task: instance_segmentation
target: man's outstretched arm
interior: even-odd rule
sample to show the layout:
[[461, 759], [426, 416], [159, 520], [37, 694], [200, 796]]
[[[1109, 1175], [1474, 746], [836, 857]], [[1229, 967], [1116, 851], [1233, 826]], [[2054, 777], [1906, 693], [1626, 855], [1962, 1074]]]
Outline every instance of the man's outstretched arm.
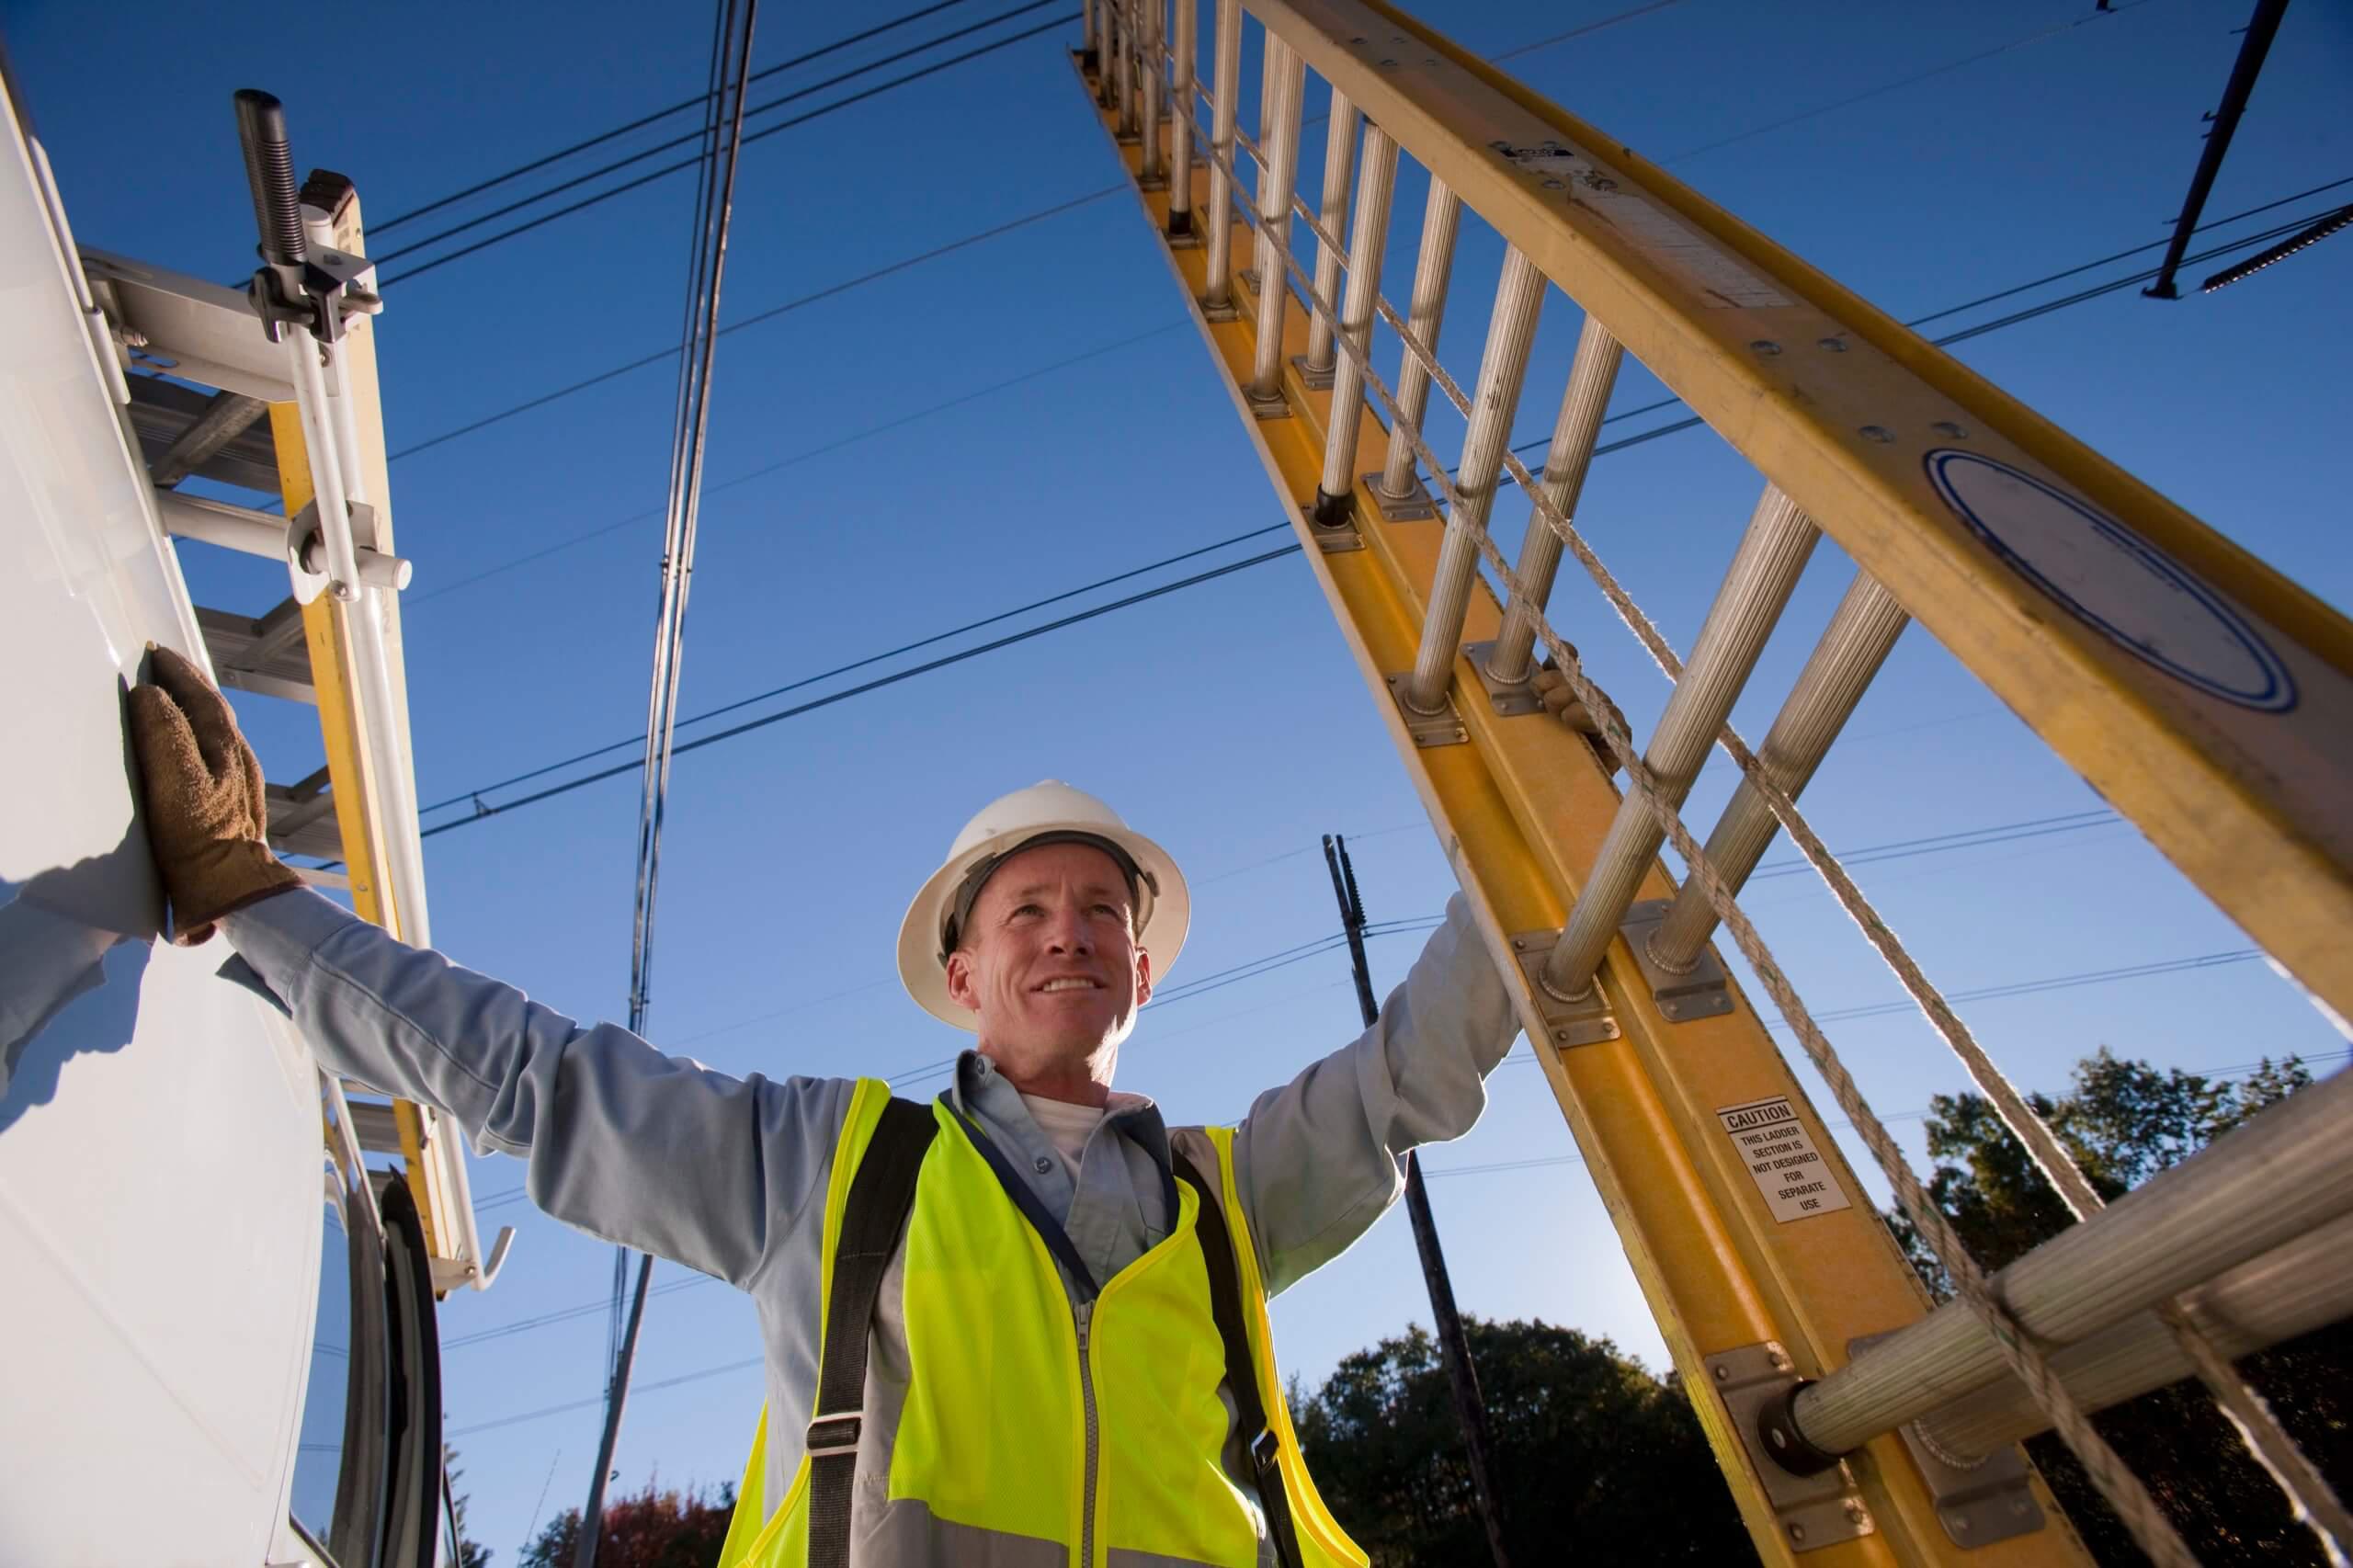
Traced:
[[239, 953], [227, 971], [287, 1008], [329, 1071], [445, 1110], [477, 1145], [528, 1159], [527, 1191], [539, 1207], [565, 1222], [743, 1285], [756, 1276], [823, 1188], [847, 1096], [847, 1084], [813, 1080], [738, 1080], [663, 1054], [618, 1026], [585, 1027], [531, 1002], [521, 992], [404, 945], [307, 889], [266, 847], [260, 771], [225, 702], [188, 661], [160, 648], [130, 705], [149, 840], [173, 905], [176, 941], [190, 945], [224, 925]]
[[740, 1080], [665, 1054], [615, 1024], [582, 1025], [532, 1001], [518, 990], [403, 944], [313, 892], [281, 892], [223, 916], [222, 924], [239, 954], [230, 971], [285, 1006], [324, 1065], [344, 1077], [440, 1108], [468, 1131], [476, 1149], [526, 1159], [526, 1190], [536, 1206], [566, 1223], [744, 1286], [823, 1188], [849, 1087], [838, 1080]]
[[1236, 1176], [1270, 1293], [1280, 1290], [1345, 1250], [1403, 1193], [1399, 1157], [1419, 1144], [1459, 1137], [1470, 1130], [1485, 1106], [1483, 1077], [1504, 1058], [1519, 1030], [1512, 1005], [1459, 892], [1406, 978], [1386, 999], [1378, 1022], [1350, 1044], [1312, 1064], [1290, 1083], [1259, 1096], [1235, 1135]]

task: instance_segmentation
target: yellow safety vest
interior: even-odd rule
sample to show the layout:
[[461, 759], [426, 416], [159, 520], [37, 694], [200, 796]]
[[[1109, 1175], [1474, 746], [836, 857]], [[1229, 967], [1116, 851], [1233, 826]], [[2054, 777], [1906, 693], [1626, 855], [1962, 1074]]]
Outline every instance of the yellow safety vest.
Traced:
[[[918, 1502], [950, 1533], [916, 1554], [923, 1562], [958, 1561], [986, 1542], [989, 1562], [1117, 1568], [1127, 1562], [1257, 1568], [1262, 1526], [1256, 1507], [1228, 1478], [1221, 1460], [1231, 1421], [1219, 1393], [1226, 1356], [1211, 1314], [1195, 1188], [1177, 1183], [1179, 1211], [1172, 1234], [1105, 1283], [1092, 1308], [1074, 1310], [1051, 1254], [950, 1113], [935, 1105], [939, 1129], [922, 1162], [904, 1247], [904, 1314], [912, 1377], [889, 1463], [888, 1499]], [[1302, 1461], [1274, 1361], [1265, 1293], [1234, 1185], [1231, 1129], [1211, 1129], [1223, 1215], [1234, 1240], [1257, 1387], [1276, 1438], [1304, 1568], [1367, 1568], [1369, 1560], [1329, 1515]], [[810, 1462], [805, 1455], [773, 1517], [765, 1495], [767, 1410], [763, 1410], [719, 1568], [806, 1568]], [[846, 1195], [890, 1095], [883, 1083], [860, 1080], [840, 1136], [826, 1197], [821, 1293], [829, 1303]], [[1091, 1531], [1086, 1450], [1095, 1445]]]

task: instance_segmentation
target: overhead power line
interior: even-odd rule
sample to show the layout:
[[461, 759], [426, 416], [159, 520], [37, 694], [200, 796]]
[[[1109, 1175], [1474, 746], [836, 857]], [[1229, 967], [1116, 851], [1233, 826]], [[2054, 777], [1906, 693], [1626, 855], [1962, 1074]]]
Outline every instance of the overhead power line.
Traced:
[[[747, 145], [814, 120], [1079, 19], [1078, 13], [1072, 13], [873, 85], [806, 112], [769, 125], [745, 137]], [[394, 286], [679, 172], [697, 166], [699, 159], [687, 157], [660, 168], [381, 279], [379, 289]], [[414, 244], [393, 254], [405, 255], [449, 236], [445, 234]], [[508, 211], [532, 203], [517, 202]]]
[[[1288, 523], [1276, 523], [1237, 534], [930, 635], [679, 720], [676, 727], [683, 729], [899, 655], [1044, 608], [1237, 544], [1289, 529]], [[468, 803], [478, 797], [639, 744], [632, 736], [597, 747], [420, 808], [424, 813]]]
[[[721, 329], [723, 335], [760, 324], [946, 256], [957, 253], [1106, 199], [1131, 187], [1123, 180], [1033, 210], [758, 312]], [[674, 358], [677, 351], [675, 347], [659, 350], [494, 412], [392, 452], [388, 460], [397, 461], [635, 371]], [[1919, 326], [2164, 246], [2162, 239], [2120, 251], [1912, 319], [1906, 325]], [[2199, 233], [2221, 227], [2352, 183], [2353, 176], [2347, 176], [2202, 223]], [[1676, 405], [1680, 400], [1670, 397], [1610, 415], [1612, 422]], [[1523, 443], [1517, 450], [1528, 450], [1533, 443]]]
[[[676, 748], [682, 754], [877, 689], [1172, 593], [1200, 585], [1295, 552], [1299, 547], [1292, 545], [1193, 575], [905, 669], [740, 725]], [[489, 817], [543, 801], [630, 770], [631, 765], [625, 764], [586, 775], [505, 803], [492, 804], [480, 800], [480, 796], [504, 785], [485, 785], [437, 803], [427, 811], [471, 801], [476, 808], [472, 814], [423, 830], [427, 837]], [[1946, 344], [2032, 319], [2130, 286], [2150, 275], [2145, 273], [2107, 283], [1937, 340]], [[1597, 447], [1597, 458], [1699, 426], [1703, 422], [1695, 416]], [[2192, 259], [2200, 259], [2270, 238], [2269, 232], [2227, 243]], [[561, 761], [517, 777], [536, 777], [570, 764]], [[1655, 403], [1613, 416], [1613, 420], [1653, 410], [1665, 404]], [[782, 691], [826, 677], [819, 675], [778, 689]], [[921, 640], [924, 645], [955, 634], [949, 631]], [[1087, 590], [1080, 587], [1052, 597], [1060, 600]], [[858, 662], [862, 666], [893, 655], [885, 653]], [[1167, 565], [1200, 551], [1189, 551], [1186, 556], [1172, 557], [1155, 565]], [[575, 761], [613, 749], [608, 745], [570, 760]], [[2063, 277], [2082, 270], [2073, 267], [2049, 278]], [[998, 621], [1020, 611], [1010, 611], [989, 619]], [[752, 698], [729, 706], [735, 707], [762, 699]], [[1994, 299], [2017, 291], [2013, 290], [1984, 298]], [[1522, 443], [1523, 451], [1542, 442]], [[1154, 569], [1146, 566], [1127, 576]], [[2337, 183], [2353, 182], [2351, 176]]]
[[[1115, 184], [984, 229], [763, 311], [722, 328], [719, 335], [724, 336], [776, 319], [896, 274], [1114, 195], [1126, 187]], [[391, 453], [387, 460], [398, 460], [634, 371], [675, 358], [678, 350], [667, 347], [440, 433]]]
[[[1198, 574], [887, 675], [674, 747], [673, 756], [684, 755], [861, 695], [1015, 644], [1298, 552], [1302, 547], [1295, 543]], [[641, 764], [631, 760], [495, 806], [482, 803], [473, 814], [422, 830], [422, 836], [431, 836], [556, 797], [602, 780], [637, 770]]]
[[[428, 202], [369, 225], [373, 233], [380, 234], [584, 152], [685, 111], [706, 105], [710, 96], [708, 92], [650, 113]], [[755, 73], [748, 80], [755, 84], [966, 2], [962, 0], [939, 0], [936, 3], [846, 37]]]
[[[702, 140], [699, 130], [675, 137], [541, 189], [486, 213], [456, 223], [435, 233], [372, 257], [381, 266], [482, 227], [551, 198]], [[763, 115], [986, 28], [1057, 2], [1053, 0], [1029, 0], [1013, 9], [870, 62], [748, 108], [747, 118]], [[699, 155], [666, 166], [660, 174], [694, 166], [701, 161]], [[620, 187], [608, 196], [634, 187]]]

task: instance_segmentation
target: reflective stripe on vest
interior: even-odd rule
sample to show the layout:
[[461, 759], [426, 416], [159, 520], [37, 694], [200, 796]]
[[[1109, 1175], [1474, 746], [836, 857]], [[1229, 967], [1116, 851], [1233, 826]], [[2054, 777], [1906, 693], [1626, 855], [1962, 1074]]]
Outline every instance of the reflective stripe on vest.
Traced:
[[[1225, 1354], [1211, 1313], [1194, 1188], [1182, 1183], [1173, 1234], [1108, 1281], [1092, 1305], [1074, 1310], [1051, 1256], [950, 1115], [935, 1106], [942, 1126], [922, 1166], [904, 1246], [903, 1310], [912, 1377], [890, 1459], [886, 1505], [860, 1517], [853, 1559], [863, 1568], [985, 1564], [990, 1568], [1258, 1568], [1262, 1520], [1220, 1461], [1231, 1424], [1220, 1392]], [[1368, 1561], [1326, 1511], [1302, 1463], [1275, 1369], [1263, 1288], [1233, 1187], [1231, 1130], [1211, 1129], [1223, 1210], [1233, 1232], [1261, 1395], [1275, 1426], [1305, 1568], [1363, 1568]], [[808, 1460], [772, 1510], [765, 1498], [767, 1411], [762, 1412], [720, 1568], [806, 1568]], [[885, 1085], [862, 1079], [852, 1099], [827, 1188], [821, 1290], [829, 1300], [844, 1199], [889, 1094]]]

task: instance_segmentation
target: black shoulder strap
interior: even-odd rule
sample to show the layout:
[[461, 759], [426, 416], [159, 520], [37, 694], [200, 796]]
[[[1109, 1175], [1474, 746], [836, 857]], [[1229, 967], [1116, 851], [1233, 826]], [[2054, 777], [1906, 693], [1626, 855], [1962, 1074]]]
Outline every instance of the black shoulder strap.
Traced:
[[813, 1416], [804, 1441], [810, 1464], [809, 1568], [848, 1568], [851, 1511], [869, 1351], [870, 1331], [883, 1277], [912, 1210], [918, 1172], [938, 1126], [926, 1105], [892, 1097], [885, 1107], [848, 1189], [834, 1263]]
[[1302, 1562], [1286, 1485], [1279, 1462], [1279, 1445], [1267, 1416], [1247, 1338], [1236, 1255], [1220, 1199], [1220, 1187], [1205, 1179], [1182, 1149], [1172, 1143], [1170, 1153], [1175, 1174], [1196, 1189], [1200, 1199], [1196, 1228], [1207, 1267], [1212, 1315], [1224, 1346], [1227, 1380], [1269, 1530], [1281, 1568], [1300, 1568]]

